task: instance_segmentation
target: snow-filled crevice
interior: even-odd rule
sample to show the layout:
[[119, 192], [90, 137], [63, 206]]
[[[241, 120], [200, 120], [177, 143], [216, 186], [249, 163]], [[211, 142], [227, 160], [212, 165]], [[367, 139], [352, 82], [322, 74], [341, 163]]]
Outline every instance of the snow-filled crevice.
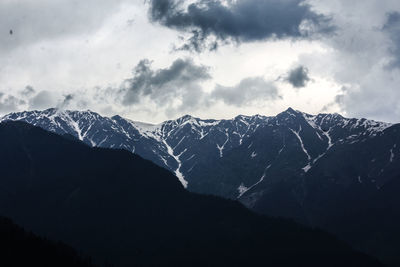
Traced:
[[186, 149], [178, 155], [175, 155], [174, 152], [173, 148], [163, 139], [162, 141], [166, 148], [167, 148], [167, 152], [171, 157], [175, 159], [175, 160], [178, 164], [178, 166], [174, 172], [175, 172], [175, 174], [184, 187], [187, 188], [188, 184], [188, 182], [186, 181], [184, 176], [180, 170], [182, 166], [182, 163], [180, 159], [180, 156], [187, 151]]
[[[309, 117], [304, 114], [303, 115], [303, 116], [307, 122], [315, 131], [317, 135], [320, 140], [323, 140], [320, 135], [319, 132], [321, 132], [326, 138], [328, 142], [327, 147], [324, 153], [321, 154], [311, 162], [304, 167], [302, 168], [305, 173], [307, 173], [312, 167], [316, 162], [326, 155], [326, 154], [331, 148], [334, 144], [332, 141], [332, 137], [330, 135], [331, 128], [327, 131], [322, 130], [321, 128], [315, 121], [316, 116]], [[326, 116], [322, 118], [321, 124], [322, 124], [326, 118]]]
[[68, 113], [69, 112], [62, 112], [62, 116], [63, 114], [66, 120], [66, 124], [67, 122], [71, 128], [75, 131], [79, 139], [79, 140], [83, 141], [84, 138], [83, 137], [81, 127], [80, 129], [79, 124], [76, 120], [75, 122]]
[[219, 144], [216, 145], [218, 150], [219, 150], [220, 157], [222, 158], [223, 156], [223, 150], [225, 146], [229, 140], [229, 135], [227, 131], [227, 129], [225, 132], [226, 138], [225, 142], [224, 142], [221, 147]]
[[328, 141], [328, 146], [326, 150], [327, 151], [333, 146], [332, 139], [329, 133], [330, 133], [331, 129], [331, 127], [327, 132], [323, 131], [321, 132], [327, 137]]
[[265, 169], [262, 176], [261, 177], [259, 181], [249, 187], [244, 186], [243, 183], [238, 187], [238, 190], [239, 194], [237, 198], [239, 198], [245, 194], [247, 192], [255, 187], [259, 184], [265, 179], [267, 170], [272, 166], [270, 165], [268, 165]]
[[290, 128], [289, 128], [297, 138], [299, 140], [301, 147], [303, 151], [307, 157], [308, 161], [311, 161], [311, 157], [304, 145], [303, 141], [300, 135], [300, 133], [302, 130], [301, 125], [299, 131], [297, 131], [297, 132]]
[[258, 182], [257, 182], [248, 188], [246, 187], [242, 184], [240, 185], [238, 189], [239, 193], [238, 197], [236, 198], [240, 198], [244, 194], [259, 184], [264, 180], [265, 176], [266, 175], [263, 175]]

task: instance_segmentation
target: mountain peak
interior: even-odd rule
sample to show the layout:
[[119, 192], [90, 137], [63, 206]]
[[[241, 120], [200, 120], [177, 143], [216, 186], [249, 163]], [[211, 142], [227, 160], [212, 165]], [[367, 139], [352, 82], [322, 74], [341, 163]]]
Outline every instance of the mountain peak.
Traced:
[[283, 113], [294, 114], [296, 114], [303, 113], [290, 107], [288, 109], [282, 112]]
[[288, 109], [278, 114], [277, 117], [280, 118], [290, 116], [298, 117], [296, 116], [303, 114], [302, 112], [292, 109], [294, 108], [289, 107]]
[[175, 120], [178, 124], [183, 124], [187, 122], [193, 121], [197, 121], [197, 118], [194, 117], [188, 114], [185, 115]]
[[188, 114], [186, 114], [180, 118], [183, 120], [188, 120], [194, 118], [194, 117]]

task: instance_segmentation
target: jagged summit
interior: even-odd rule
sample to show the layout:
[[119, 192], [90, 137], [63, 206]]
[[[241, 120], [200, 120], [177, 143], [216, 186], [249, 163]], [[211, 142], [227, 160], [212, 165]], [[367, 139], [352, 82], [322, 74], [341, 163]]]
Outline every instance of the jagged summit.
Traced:
[[289, 107], [288, 109], [283, 112], [284, 113], [296, 113], [299, 112], [293, 109], [294, 108]]
[[188, 114], [187, 114], [183, 116], [176, 120], [186, 121], [194, 119], [198, 119]]

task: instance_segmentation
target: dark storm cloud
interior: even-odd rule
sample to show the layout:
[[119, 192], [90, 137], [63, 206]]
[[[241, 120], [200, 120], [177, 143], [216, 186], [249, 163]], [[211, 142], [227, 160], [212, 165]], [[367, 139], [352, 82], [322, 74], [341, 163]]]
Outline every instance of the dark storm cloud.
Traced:
[[289, 83], [295, 88], [300, 88], [305, 87], [310, 80], [309, 73], [307, 68], [303, 66], [299, 66], [289, 71], [285, 80]]
[[199, 100], [198, 98], [202, 93], [200, 83], [211, 78], [209, 72], [209, 68], [201, 65], [196, 65], [191, 59], [177, 59], [167, 68], [157, 70], [153, 70], [150, 61], [146, 59], [139, 62], [133, 71], [133, 77], [124, 81], [121, 91], [123, 94], [122, 104], [127, 105], [132, 105], [140, 102], [144, 98], [149, 98], [156, 103], [161, 106], [167, 105], [177, 99], [182, 101], [182, 107], [194, 104]]
[[246, 0], [236, 1], [228, 0], [224, 5], [221, 1], [209, 0], [199, 0], [184, 7], [184, 1], [178, 0], [150, 0], [150, 4], [149, 15], [151, 20], [159, 23], [167, 27], [191, 34], [183, 48], [198, 51], [205, 49], [216, 49], [220, 41], [249, 42], [269, 39], [298, 38], [307, 38], [316, 33], [325, 33], [332, 32], [333, 28], [330, 24], [330, 20], [325, 16], [313, 12], [310, 5], [306, 4], [301, 0]]
[[268, 81], [261, 77], [252, 77], [250, 78], [246, 78], [241, 81], [235, 86], [229, 87], [217, 85], [208, 98], [208, 102], [210, 103], [214, 101], [221, 101], [228, 105], [239, 107], [258, 101], [258, 100], [263, 101], [269, 100], [271, 101], [281, 99], [278, 89], [272, 82]]
[[390, 51], [391, 54], [393, 58], [390, 65], [393, 67], [399, 68], [400, 66], [400, 13], [398, 12], [392, 12], [387, 15], [387, 20], [383, 28], [384, 31], [389, 34], [392, 44]]

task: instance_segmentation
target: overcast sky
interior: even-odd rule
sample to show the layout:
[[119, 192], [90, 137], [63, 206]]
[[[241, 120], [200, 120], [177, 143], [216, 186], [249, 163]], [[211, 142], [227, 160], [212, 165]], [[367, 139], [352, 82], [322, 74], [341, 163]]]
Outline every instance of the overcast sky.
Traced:
[[199, 0], [0, 0], [0, 114], [17, 111], [56, 107], [66, 109], [92, 110], [107, 116], [118, 114], [132, 119], [154, 123], [188, 114], [203, 118], [231, 118], [239, 114], [252, 115], [257, 114], [274, 115], [290, 107], [309, 113], [338, 112], [349, 117], [363, 117], [392, 122], [400, 122], [400, 1], [396, 0], [225, 0], [219, 1]]

